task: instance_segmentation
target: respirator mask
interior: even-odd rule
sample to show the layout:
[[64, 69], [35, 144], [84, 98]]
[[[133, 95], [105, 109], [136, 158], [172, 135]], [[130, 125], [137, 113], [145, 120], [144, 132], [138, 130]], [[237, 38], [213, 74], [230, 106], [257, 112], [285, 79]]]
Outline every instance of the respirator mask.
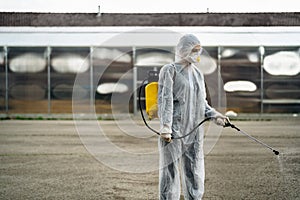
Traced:
[[202, 47], [195, 47], [188, 56], [187, 59], [190, 63], [200, 63], [200, 55], [201, 55], [203, 51]]

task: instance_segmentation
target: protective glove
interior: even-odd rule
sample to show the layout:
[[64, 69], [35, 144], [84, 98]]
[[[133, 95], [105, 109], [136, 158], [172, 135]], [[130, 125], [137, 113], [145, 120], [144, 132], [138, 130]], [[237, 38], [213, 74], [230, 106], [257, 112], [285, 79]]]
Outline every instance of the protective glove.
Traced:
[[170, 133], [162, 133], [160, 134], [161, 138], [162, 138], [167, 142], [171, 142], [172, 141], [171, 137], [172, 137]]
[[164, 126], [160, 131], [160, 135], [162, 139], [163, 138], [166, 142], [171, 142], [172, 138], [171, 140], [172, 135], [171, 137], [171, 131], [168, 127]]
[[229, 118], [223, 115], [217, 115], [213, 120], [216, 125], [223, 126], [224, 127], [227, 121], [228, 122], [229, 122]]

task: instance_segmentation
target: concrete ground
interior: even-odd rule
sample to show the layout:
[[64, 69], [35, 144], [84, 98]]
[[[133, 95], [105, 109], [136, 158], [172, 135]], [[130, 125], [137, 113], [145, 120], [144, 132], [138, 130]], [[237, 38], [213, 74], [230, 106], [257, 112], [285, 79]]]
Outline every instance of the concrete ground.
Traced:
[[[157, 156], [136, 160], [134, 156], [127, 159], [125, 154], [132, 151], [140, 153], [157, 152], [157, 136], [142, 138], [137, 138], [135, 134], [147, 132], [145, 127], [138, 128], [131, 126], [128, 121], [121, 120], [120, 124], [125, 130], [120, 130], [114, 121], [99, 121], [100, 126], [106, 135], [97, 134], [90, 121], [80, 121], [80, 127], [76, 129], [74, 121], [55, 121], [5, 120], [0, 122], [0, 199], [118, 199], [158, 199], [158, 171], [150, 167], [157, 165]], [[298, 119], [292, 120], [252, 121], [233, 121], [237, 126], [273, 147], [281, 152], [280, 156], [276, 156], [272, 152], [230, 128], [224, 129], [212, 151], [205, 158], [206, 175], [204, 200], [209, 199], [223, 199], [227, 200], [240, 199], [300, 199], [300, 124]], [[107, 142], [125, 150], [120, 153], [115, 152]], [[127, 134], [132, 132], [134, 136]], [[93, 156], [90, 152], [96, 152]]]

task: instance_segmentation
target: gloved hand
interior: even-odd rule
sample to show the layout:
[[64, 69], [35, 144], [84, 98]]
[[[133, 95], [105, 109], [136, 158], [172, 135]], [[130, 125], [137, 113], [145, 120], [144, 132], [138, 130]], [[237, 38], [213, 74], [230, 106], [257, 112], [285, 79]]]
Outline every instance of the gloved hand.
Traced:
[[171, 132], [170, 128], [169, 128], [166, 126], [165, 126], [160, 130], [160, 134], [161, 138], [162, 138], [167, 142], [171, 142], [172, 138], [171, 140], [172, 135], [171, 137]]
[[172, 139], [170, 138], [172, 137], [170, 133], [161, 133], [160, 136], [167, 142], [171, 142]]
[[224, 127], [226, 123], [226, 122], [230, 122], [228, 117], [227, 117], [223, 115], [217, 115], [213, 120], [216, 125], [223, 126]]

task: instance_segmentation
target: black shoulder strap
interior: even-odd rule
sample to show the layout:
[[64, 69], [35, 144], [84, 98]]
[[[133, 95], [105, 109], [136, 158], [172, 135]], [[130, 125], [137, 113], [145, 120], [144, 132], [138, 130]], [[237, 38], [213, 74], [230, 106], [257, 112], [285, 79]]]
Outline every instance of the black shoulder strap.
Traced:
[[170, 64], [173, 66], [175, 70], [174, 71], [173, 81], [175, 81], [176, 76], [177, 72], [177, 69], [175, 63]]

